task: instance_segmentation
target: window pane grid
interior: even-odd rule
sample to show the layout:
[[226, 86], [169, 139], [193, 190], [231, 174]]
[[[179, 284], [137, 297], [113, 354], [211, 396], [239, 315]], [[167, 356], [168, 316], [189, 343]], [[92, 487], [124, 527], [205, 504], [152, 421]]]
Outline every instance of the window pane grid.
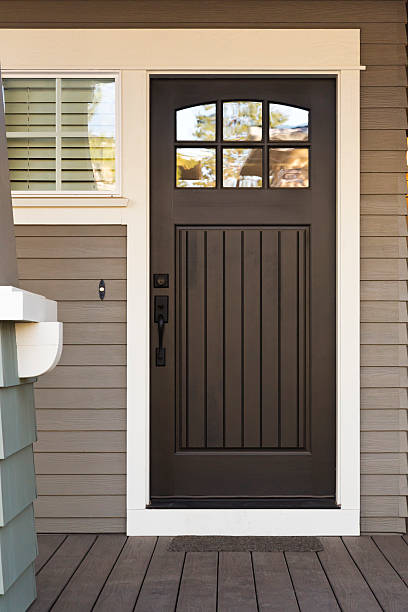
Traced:
[[[177, 110], [175, 116], [176, 187], [181, 188], [201, 187], [220, 188], [255, 188], [259, 189], [306, 188], [310, 186], [310, 113], [308, 109], [270, 101], [242, 100], [229, 101], [219, 100], [215, 103], [203, 102], [202, 104]], [[202, 149], [210, 140], [213, 147], [213, 156], [209, 173], [204, 160], [200, 160], [202, 152], [210, 149]], [[183, 161], [183, 153], [188, 151], [188, 159]], [[191, 160], [196, 157], [194, 164]]]
[[[116, 183], [116, 95], [114, 78], [68, 78], [58, 77], [53, 79], [27, 79], [11, 78], [5, 79], [6, 123], [12, 191], [37, 191], [114, 193]], [[49, 142], [46, 147], [44, 139], [53, 140], [53, 153], [51, 166]]]

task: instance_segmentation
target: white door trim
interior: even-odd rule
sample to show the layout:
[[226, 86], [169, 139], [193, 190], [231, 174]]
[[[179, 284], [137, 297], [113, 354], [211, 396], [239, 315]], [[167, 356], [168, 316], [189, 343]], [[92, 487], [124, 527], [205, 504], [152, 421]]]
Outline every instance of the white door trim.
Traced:
[[[178, 510], [174, 509], [146, 509], [149, 499], [149, 430], [148, 377], [143, 378], [145, 370], [140, 367], [137, 379], [129, 380], [128, 384], [138, 386], [139, 405], [145, 405], [145, 425], [141, 426], [140, 411], [130, 412], [131, 404], [128, 404], [128, 498], [127, 522], [129, 535], [225, 534], [235, 535], [358, 535], [360, 526], [360, 395], [359, 362], [360, 342], [359, 331], [360, 309], [359, 279], [360, 251], [359, 202], [360, 198], [359, 167], [360, 153], [359, 130], [359, 70], [293, 71], [286, 70], [284, 74], [328, 74], [337, 76], [337, 100], [338, 107], [337, 122], [337, 453], [336, 496], [340, 509], [321, 509], [262, 510], [256, 509], [229, 510], [213, 509]], [[146, 248], [147, 266], [149, 261], [148, 244], [144, 245], [141, 230], [142, 224], [128, 228], [128, 242], [137, 244], [140, 258], [142, 245]], [[145, 364], [149, 366], [148, 332], [149, 324], [148, 300], [139, 302], [139, 316], [145, 316], [147, 334], [143, 337]], [[149, 73], [144, 78], [140, 74], [138, 90], [145, 89], [145, 103], [148, 99]], [[130, 261], [136, 258], [129, 253], [128, 273], [131, 278]], [[142, 223], [148, 225], [148, 205]], [[148, 292], [149, 274], [143, 278]], [[139, 478], [135, 472], [135, 466], [139, 466]], [[129, 398], [135, 396], [129, 387]], [[148, 124], [148, 103], [145, 109]], [[193, 70], [176, 72], [198, 73]], [[259, 71], [244, 71], [250, 75]], [[140, 339], [140, 320], [137, 326]], [[139, 366], [142, 358], [140, 345]], [[280, 71], [269, 70], [270, 75]], [[147, 479], [140, 478], [143, 473]]]
[[[344, 29], [238, 30], [75, 30], [75, 46], [70, 30], [2, 30], [0, 49], [3, 68], [9, 70], [120, 70], [122, 93], [122, 161], [123, 197], [128, 199], [127, 207], [90, 207], [72, 206], [42, 207], [40, 198], [37, 206], [15, 208], [15, 223], [96, 223], [123, 223], [128, 225], [128, 312], [127, 506], [127, 530], [129, 535], [200, 534], [350, 535], [359, 533], [360, 480], [359, 447], [360, 426], [359, 403], [359, 197], [359, 30]], [[145, 509], [149, 498], [149, 243], [149, 166], [149, 108], [148, 87], [149, 73], [162, 73], [319, 74], [336, 75], [338, 84], [337, 146], [337, 497], [340, 509], [326, 510], [158, 510]]]

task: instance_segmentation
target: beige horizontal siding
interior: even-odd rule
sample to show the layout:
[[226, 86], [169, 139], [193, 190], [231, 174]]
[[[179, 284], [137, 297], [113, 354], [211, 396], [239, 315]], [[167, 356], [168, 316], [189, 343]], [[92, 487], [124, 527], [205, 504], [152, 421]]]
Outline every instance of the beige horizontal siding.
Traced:
[[378, 388], [374, 389], [366, 388], [361, 388], [361, 408], [366, 409], [371, 407], [398, 408], [400, 407], [406, 409], [408, 408], [408, 397], [406, 388]]
[[123, 323], [65, 323], [64, 328], [64, 340], [65, 344], [73, 345], [82, 344], [90, 345], [95, 344], [100, 345], [104, 344], [110, 346], [115, 344], [122, 345], [126, 343], [126, 325]]
[[[168, 2], [160, 0], [116, 0], [113, 4], [108, 0], [89, 0], [85, 3], [80, 0], [73, 0], [57, 3], [51, 12], [47, 0], [37, 0], [35, 8], [29, 0], [2, 0], [2, 27], [71, 27], [75, 26], [90, 27], [266, 27], [282, 27], [288, 24], [292, 27], [318, 26], [325, 27], [364, 27], [368, 24], [373, 24], [374, 37], [382, 39], [387, 35], [379, 33], [379, 24], [386, 31], [385, 23], [403, 25], [405, 18], [405, 7], [402, 1], [358, 0], [312, 0], [308, 3], [301, 0], [283, 0], [271, 2], [263, 0], [253, 0], [249, 3], [245, 0], [208, 0], [204, 3], [189, 3], [184, 0], [175, 0]], [[402, 41], [404, 36], [400, 27], [392, 30]], [[395, 43], [396, 39], [392, 40], [387, 36], [387, 42]]]
[[406, 281], [361, 281], [360, 291], [361, 291], [361, 300], [371, 300], [375, 299], [382, 300], [397, 300], [406, 301], [408, 298], [408, 289]]
[[408, 366], [408, 353], [406, 345], [361, 345], [361, 366], [381, 366], [385, 365], [398, 366]]
[[375, 518], [371, 518], [361, 517], [361, 529], [363, 533], [391, 533], [402, 532], [402, 533], [406, 531], [406, 518], [391, 518], [385, 517]]
[[361, 387], [361, 434], [362, 456], [361, 503], [362, 530], [379, 532], [406, 531], [407, 459], [407, 388], [408, 382], [407, 327], [408, 315], [406, 302], [408, 295], [406, 193], [406, 147], [407, 109], [406, 40], [390, 42], [362, 44], [361, 61], [368, 69], [361, 74], [361, 118], [362, 122], [361, 145], [362, 149], [361, 162], [361, 280]]
[[110, 345], [109, 350], [105, 350], [105, 345], [66, 345], [63, 354], [61, 358], [60, 365], [99, 365], [126, 365], [126, 347], [122, 345]]
[[72, 475], [75, 474], [81, 475], [92, 474], [126, 474], [126, 453], [113, 453], [109, 452], [99, 453], [88, 453], [84, 452], [76, 453], [71, 453], [58, 452], [54, 453], [36, 453], [35, 458], [35, 465], [37, 474], [41, 475], [64, 474]]
[[37, 428], [43, 431], [91, 431], [95, 430], [102, 431], [126, 431], [126, 410], [106, 410], [102, 409], [84, 410], [64, 410], [60, 409], [56, 410], [37, 410]]
[[366, 215], [405, 215], [406, 211], [406, 200], [404, 195], [400, 194], [388, 194], [386, 195], [362, 195], [360, 200], [361, 212], [363, 216], [363, 221], [366, 222]]
[[407, 462], [407, 458], [405, 453], [363, 453], [361, 456], [361, 475], [387, 475], [400, 474], [406, 476], [408, 467]]
[[[87, 301], [94, 300], [98, 295], [98, 288], [95, 283], [90, 283], [89, 280], [80, 280], [76, 279], [72, 280], [33, 280], [25, 279], [24, 284], [26, 290], [45, 295], [50, 299], [61, 301], [69, 300], [72, 301]], [[108, 291], [105, 299], [112, 301], [122, 301], [126, 300], [126, 280], [116, 280], [104, 277]]]
[[126, 494], [126, 475], [114, 475], [98, 474], [84, 475], [37, 475], [37, 490], [39, 496], [64, 496], [68, 490], [72, 496], [83, 496], [106, 495], [122, 496]]
[[110, 389], [94, 388], [81, 388], [59, 389], [57, 397], [54, 389], [50, 388], [35, 388], [35, 403], [37, 409], [52, 409], [56, 408], [61, 409], [126, 409], [126, 390], [114, 388]]
[[[380, 130], [376, 131], [362, 129], [360, 133], [360, 141], [361, 151], [392, 151], [405, 150], [406, 146], [406, 142], [405, 135], [403, 130]], [[366, 93], [368, 99], [373, 88], [362, 88], [361, 91]], [[386, 197], [390, 197], [389, 193]], [[361, 200], [365, 200], [363, 196]]]
[[[22, 288], [42, 294], [58, 301], [58, 316], [64, 323], [64, 347], [60, 363], [54, 371], [40, 378], [35, 388], [38, 434], [38, 440], [35, 446], [35, 463], [37, 475], [38, 498], [35, 505], [37, 529], [44, 532], [69, 531], [124, 531], [126, 480], [126, 229], [122, 226], [17, 226], [17, 254]], [[106, 285], [106, 297], [102, 302], [99, 298], [98, 287], [102, 277]]]
[[124, 533], [126, 530], [126, 518], [106, 518], [92, 517], [88, 518], [84, 517], [78, 518], [42, 518], [36, 517], [36, 529], [38, 533]]

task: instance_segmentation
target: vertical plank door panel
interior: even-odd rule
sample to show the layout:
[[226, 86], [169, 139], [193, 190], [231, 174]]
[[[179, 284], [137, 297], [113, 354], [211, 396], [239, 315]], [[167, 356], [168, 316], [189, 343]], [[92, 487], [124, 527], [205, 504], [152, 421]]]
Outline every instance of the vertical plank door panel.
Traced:
[[243, 279], [242, 304], [243, 314], [243, 374], [244, 378], [243, 411], [243, 446], [247, 448], [260, 448], [260, 429], [261, 425], [260, 418], [261, 414], [260, 407], [260, 318], [260, 234], [259, 230], [247, 230], [242, 233], [243, 241], [242, 247]]
[[223, 284], [224, 232], [214, 229], [206, 232], [207, 237], [206, 246], [206, 346], [206, 439], [208, 448], [223, 448], [223, 390], [224, 380], [223, 365], [224, 361], [223, 348], [223, 307]]
[[188, 448], [203, 448], [205, 444], [205, 403], [204, 399], [205, 385], [205, 305], [205, 234], [201, 231], [188, 231], [187, 267], [187, 305], [188, 385]]
[[280, 371], [281, 381], [280, 415], [281, 423], [281, 447], [297, 447], [298, 441], [298, 352], [298, 331], [297, 327], [298, 305], [298, 245], [296, 232], [282, 231], [280, 235], [280, 318], [281, 324], [280, 351], [281, 367]]
[[241, 295], [242, 287], [241, 258], [241, 232], [237, 230], [226, 231], [225, 240], [225, 384], [225, 447], [240, 447], [242, 442], [241, 436], [242, 412], [242, 360], [241, 356], [242, 346]]
[[261, 317], [262, 335], [261, 340], [262, 344], [261, 355], [261, 376], [262, 386], [261, 391], [262, 447], [277, 447], [279, 443], [279, 311], [279, 284], [278, 280], [279, 274], [278, 232], [267, 228], [261, 232], [262, 239], [261, 246]]

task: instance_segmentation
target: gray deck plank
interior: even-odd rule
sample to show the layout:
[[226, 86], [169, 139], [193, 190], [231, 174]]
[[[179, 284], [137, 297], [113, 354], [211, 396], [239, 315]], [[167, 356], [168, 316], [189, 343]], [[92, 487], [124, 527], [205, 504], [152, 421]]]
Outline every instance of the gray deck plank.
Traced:
[[292, 552], [285, 553], [285, 554], [300, 609], [304, 612], [328, 612], [340, 610], [330, 585], [320, 564], [316, 553], [302, 552], [298, 553]]
[[380, 604], [388, 612], [405, 612], [408, 608], [408, 590], [406, 586], [369, 537], [349, 537], [342, 538], [345, 544], [350, 553]]
[[252, 612], [258, 610], [253, 574], [251, 555], [249, 552], [219, 552], [219, 559], [218, 586], [218, 612]]
[[217, 602], [217, 586], [218, 556], [217, 552], [191, 552], [186, 554], [179, 594], [177, 605], [177, 612], [211, 612], [216, 610]]
[[372, 538], [383, 554], [395, 570], [408, 586], [408, 547], [405, 541], [398, 535], [379, 535]]
[[259, 608], [261, 612], [265, 611], [272, 612], [297, 612], [299, 609], [291, 580], [285, 559], [284, 554], [279, 552], [275, 553], [266, 553], [254, 552], [252, 554], [256, 589]]
[[126, 536], [120, 534], [110, 535], [99, 535], [94, 544], [63, 591], [53, 607], [53, 612], [71, 611], [76, 610], [85, 612], [91, 609], [97, 598], [126, 540]]
[[134, 606], [157, 541], [157, 537], [129, 537], [119, 557], [100, 594], [93, 610], [99, 612], [110, 612], [116, 608], [122, 612], [132, 611]]
[[50, 560], [37, 575], [37, 599], [30, 608], [30, 612], [47, 612], [55, 602], [93, 544], [97, 536], [85, 534], [83, 535], [69, 535]]
[[336, 537], [320, 538], [324, 547], [324, 551], [318, 553], [321, 562], [332, 588], [341, 607], [348, 612], [372, 612], [381, 611], [381, 608], [363, 577], [350, 556], [341, 539]]
[[184, 561], [185, 553], [167, 552], [167, 547], [171, 539], [168, 537], [160, 537], [152, 558], [135, 607], [135, 612], [174, 612], [176, 605], [179, 588]]
[[43, 534], [37, 536], [39, 552], [35, 562], [35, 569], [36, 573], [38, 573], [66, 538], [66, 535], [58, 534]]

